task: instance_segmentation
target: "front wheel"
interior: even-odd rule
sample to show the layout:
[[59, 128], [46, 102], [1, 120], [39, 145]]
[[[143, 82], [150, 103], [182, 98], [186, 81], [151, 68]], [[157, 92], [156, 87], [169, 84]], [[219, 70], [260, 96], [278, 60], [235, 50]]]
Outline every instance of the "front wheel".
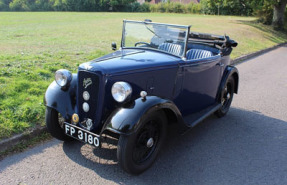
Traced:
[[234, 92], [234, 88], [235, 84], [234, 79], [233, 77], [229, 77], [226, 83], [224, 88], [221, 93], [221, 97], [220, 102], [221, 100], [221, 105], [220, 109], [219, 109], [215, 112], [216, 116], [220, 118], [221, 117], [225, 116], [229, 110], [231, 103], [233, 99]]
[[126, 136], [122, 134], [119, 139], [117, 152], [117, 156], [120, 166], [127, 172], [131, 174], [140, 174], [151, 166], [155, 160], [158, 155], [163, 144], [167, 133], [166, 124], [167, 121], [164, 113], [160, 111], [156, 111], [148, 114], [140, 121], [140, 128], [136, 132], [131, 135]]
[[60, 140], [65, 141], [69, 141], [73, 140], [72, 138], [66, 135], [65, 135], [63, 126], [64, 122], [64, 120], [56, 110], [48, 107], [46, 109], [46, 113], [45, 117], [46, 121], [46, 125], [49, 132], [52, 136]]

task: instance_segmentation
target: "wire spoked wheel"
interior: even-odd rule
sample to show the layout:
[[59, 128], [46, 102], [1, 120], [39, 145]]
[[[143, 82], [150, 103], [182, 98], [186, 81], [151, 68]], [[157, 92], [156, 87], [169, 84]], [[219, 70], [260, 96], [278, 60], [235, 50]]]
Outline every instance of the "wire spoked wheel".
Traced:
[[227, 81], [223, 90], [222, 90], [220, 102], [221, 102], [221, 106], [220, 109], [215, 112], [215, 113], [218, 117], [222, 117], [226, 115], [229, 110], [230, 107], [233, 99], [234, 91], [234, 81], [233, 77], [230, 77]]
[[161, 148], [164, 142], [166, 134], [166, 123], [167, 121], [164, 113], [160, 111], [156, 111], [145, 115], [139, 123], [140, 127], [132, 134], [127, 136], [122, 134], [119, 139], [118, 146], [117, 155], [120, 166], [127, 172], [131, 174], [140, 174], [151, 166], [155, 160], [158, 155]]

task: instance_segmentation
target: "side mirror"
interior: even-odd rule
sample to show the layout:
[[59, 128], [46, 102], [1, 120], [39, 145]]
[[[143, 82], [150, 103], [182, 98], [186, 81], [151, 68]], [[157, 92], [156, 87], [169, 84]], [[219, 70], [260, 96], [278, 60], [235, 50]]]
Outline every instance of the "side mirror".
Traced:
[[117, 46], [115, 42], [112, 42], [111, 46], [113, 51], [115, 51], [117, 48]]

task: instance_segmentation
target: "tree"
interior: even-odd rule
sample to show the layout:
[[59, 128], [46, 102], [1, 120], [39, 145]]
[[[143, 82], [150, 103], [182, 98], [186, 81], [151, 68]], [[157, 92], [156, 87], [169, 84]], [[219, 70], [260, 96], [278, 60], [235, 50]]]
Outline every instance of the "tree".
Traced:
[[273, 10], [274, 2], [273, 2], [269, 0], [253, 0], [251, 5], [255, 15], [259, 17], [259, 22], [262, 22], [264, 24], [271, 25], [272, 23], [273, 14]]
[[285, 14], [284, 14], [286, 9], [287, 1], [287, 0], [273, 0], [275, 1], [274, 4], [273, 18], [272, 23], [273, 28], [277, 30], [284, 30], [284, 20]]
[[252, 1], [248, 0], [202, 0], [200, 1], [202, 13], [207, 14], [211, 14], [230, 15], [252, 15], [253, 11], [252, 6], [253, 1], [258, 1], [259, 0], [252, 0]]
[[131, 3], [135, 2], [137, 0], [100, 0], [100, 6], [101, 6], [103, 10], [116, 11], [123, 11], [126, 6]]
[[5, 11], [9, 10], [9, 4], [12, 0], [11, 1], [7, 0], [0, 0], [0, 11]]
[[13, 11], [30, 11], [30, 6], [29, 1], [25, 0], [13, 0], [13, 1], [9, 3], [9, 8]]

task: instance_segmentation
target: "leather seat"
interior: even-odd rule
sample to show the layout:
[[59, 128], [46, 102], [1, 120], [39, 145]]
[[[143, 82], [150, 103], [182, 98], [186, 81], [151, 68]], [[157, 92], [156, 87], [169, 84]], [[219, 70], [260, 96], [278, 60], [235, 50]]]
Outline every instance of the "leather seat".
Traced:
[[199, 49], [190, 49], [189, 51], [188, 49], [186, 56], [187, 60], [196, 59], [207, 58], [213, 56], [213, 53], [211, 51]]
[[182, 46], [178, 44], [168, 43], [164, 43], [162, 44], [157, 48], [159, 49], [167, 52], [172, 54], [180, 56], [182, 51]]

